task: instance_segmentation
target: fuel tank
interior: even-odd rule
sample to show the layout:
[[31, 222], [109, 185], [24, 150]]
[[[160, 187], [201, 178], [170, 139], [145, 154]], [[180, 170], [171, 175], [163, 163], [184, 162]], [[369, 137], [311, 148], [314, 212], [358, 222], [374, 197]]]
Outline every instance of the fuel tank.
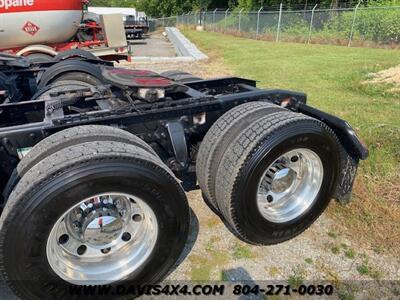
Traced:
[[67, 42], [76, 35], [83, 16], [83, 5], [82, 0], [0, 0], [0, 49], [18, 48], [36, 44], [51, 44]]

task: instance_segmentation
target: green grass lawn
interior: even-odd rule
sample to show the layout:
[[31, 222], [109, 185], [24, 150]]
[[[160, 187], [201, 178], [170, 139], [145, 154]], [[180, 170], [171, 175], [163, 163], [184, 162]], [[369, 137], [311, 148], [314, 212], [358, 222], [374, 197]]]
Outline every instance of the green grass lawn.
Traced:
[[[302, 91], [308, 94], [310, 105], [338, 116], [348, 121], [356, 130], [368, 146], [370, 151], [370, 158], [361, 164], [359, 177], [356, 186], [354, 204], [345, 207], [337, 206], [333, 207], [334, 214], [349, 226], [361, 231], [371, 244], [378, 242], [386, 248], [393, 242], [388, 236], [391, 232], [398, 237], [400, 218], [399, 206], [400, 150], [400, 94], [391, 93], [388, 85], [369, 85], [362, 83], [368, 78], [368, 74], [400, 64], [400, 51], [383, 49], [353, 48], [325, 45], [309, 45], [290, 43], [277, 43], [240, 38], [218, 33], [200, 32], [184, 29], [185, 35], [207, 53], [211, 54], [214, 59], [220, 59], [238, 76], [259, 80], [258, 86], [265, 88], [281, 88]], [[363, 226], [369, 231], [362, 231]]]

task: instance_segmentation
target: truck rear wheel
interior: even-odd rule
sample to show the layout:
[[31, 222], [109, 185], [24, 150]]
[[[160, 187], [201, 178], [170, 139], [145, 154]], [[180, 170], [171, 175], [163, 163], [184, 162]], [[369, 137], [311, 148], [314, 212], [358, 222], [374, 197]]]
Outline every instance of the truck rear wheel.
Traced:
[[277, 105], [266, 102], [250, 102], [238, 106], [227, 112], [215, 122], [206, 135], [202, 142], [198, 153], [196, 165], [196, 173], [200, 187], [207, 202], [212, 205], [212, 208], [218, 210], [218, 204], [215, 195], [215, 185], [218, 167], [224, 154], [239, 132], [243, 130], [243, 127], [262, 117], [278, 111], [284, 111], [285, 109]]
[[121, 142], [139, 147], [157, 157], [158, 157], [155, 151], [147, 143], [136, 136], [126, 131], [114, 127], [98, 125], [87, 125], [83, 126], [79, 126], [70, 128], [56, 133], [48, 137], [36, 144], [20, 162], [17, 167], [18, 173], [21, 177], [32, 167], [45, 158], [65, 148], [85, 142], [99, 141], [108, 141]]
[[94, 85], [81, 81], [65, 80], [61, 81], [57, 81], [45, 86], [37, 91], [36, 92], [31, 98], [33, 100], [44, 100], [51, 99], [52, 95], [52, 94], [71, 91], [75, 91], [81, 89], [89, 88], [89, 89], [94, 87]]
[[68, 72], [57, 77], [50, 82], [53, 83], [64, 81], [78, 81], [92, 85], [96, 86], [98, 85], [102, 85], [102, 81], [98, 78], [90, 74], [82, 72]]
[[79, 49], [70, 49], [72, 50], [63, 51], [57, 54], [53, 59], [54, 62], [58, 62], [67, 60], [71, 59], [86, 60], [98, 60], [98, 58], [92, 53], [91, 52]]
[[36, 64], [52, 62], [53, 58], [53, 57], [47, 54], [41, 53], [32, 53], [25, 56], [29, 61], [32, 64]]
[[68, 80], [84, 82], [93, 85], [101, 85], [103, 81], [102, 73], [100, 67], [94, 64], [90, 63], [86, 61], [76, 60], [66, 60], [55, 64], [45, 70], [41, 76], [40, 80], [38, 84], [38, 89], [41, 89], [50, 84], [57, 81], [64, 81]]
[[159, 158], [154, 150], [147, 143], [136, 136], [126, 131], [114, 127], [98, 125], [84, 125], [70, 128], [51, 135], [38, 143], [22, 158], [17, 167], [17, 171], [13, 173], [4, 191], [5, 198], [7, 198], [19, 181], [22, 176], [32, 167], [45, 158], [65, 148], [85, 142], [96, 141], [108, 141], [121, 142], [139, 147]]
[[227, 149], [219, 166], [216, 179], [216, 198], [221, 212], [226, 222], [235, 234], [245, 241], [255, 244], [276, 244], [292, 238], [304, 231], [317, 219], [327, 206], [332, 196], [340, 167], [340, 152], [338, 140], [332, 131], [320, 121], [288, 111], [275, 113], [264, 117], [244, 127]]
[[53, 154], [30, 169], [21, 180], [9, 198], [0, 220], [0, 270], [6, 283], [16, 295], [24, 299], [70, 299], [70, 286], [79, 285], [120, 284], [123, 280], [126, 285], [155, 283], [161, 280], [178, 260], [187, 240], [189, 224], [189, 209], [185, 194], [170, 170], [150, 153], [138, 147], [123, 143], [102, 141], [86, 143], [72, 146]]

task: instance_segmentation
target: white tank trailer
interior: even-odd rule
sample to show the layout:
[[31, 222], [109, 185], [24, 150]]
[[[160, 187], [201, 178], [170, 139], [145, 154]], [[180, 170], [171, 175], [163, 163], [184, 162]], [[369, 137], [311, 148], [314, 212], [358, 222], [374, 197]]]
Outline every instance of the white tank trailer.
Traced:
[[84, 0], [0, 0], [0, 50], [19, 48], [35, 44], [44, 44], [48, 45], [67, 42], [76, 35], [83, 16], [83, 4]]

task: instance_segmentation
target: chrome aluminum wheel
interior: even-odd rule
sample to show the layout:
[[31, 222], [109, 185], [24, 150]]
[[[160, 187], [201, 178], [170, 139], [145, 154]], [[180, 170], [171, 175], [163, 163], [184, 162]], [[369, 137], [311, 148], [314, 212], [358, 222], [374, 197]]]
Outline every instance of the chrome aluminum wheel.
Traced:
[[125, 278], [139, 269], [151, 254], [155, 246], [158, 235], [158, 226], [156, 217], [152, 209], [141, 199], [132, 195], [117, 193], [108, 193], [93, 196], [82, 201], [63, 214], [53, 227], [47, 242], [47, 259], [54, 272], [64, 280], [74, 284], [108, 284]]
[[323, 179], [323, 165], [319, 156], [312, 150], [302, 148], [289, 151], [280, 157], [266, 169], [259, 182], [257, 193], [257, 202], [258, 208], [261, 214], [266, 220], [276, 223], [284, 223], [292, 220], [300, 216], [312, 206], [320, 190]]

